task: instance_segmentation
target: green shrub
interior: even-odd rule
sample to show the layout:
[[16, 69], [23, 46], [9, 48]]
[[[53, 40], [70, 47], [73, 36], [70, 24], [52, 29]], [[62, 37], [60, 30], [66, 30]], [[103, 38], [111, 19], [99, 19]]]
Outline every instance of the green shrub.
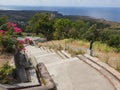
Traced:
[[9, 76], [12, 72], [14, 68], [8, 64], [8, 62], [6, 62], [6, 64], [5, 62], [1, 68], [0, 66], [0, 83], [10, 83], [12, 81], [10, 77]]
[[14, 48], [15, 49], [14, 45], [15, 47], [16, 43], [12, 38], [5, 37], [7, 38], [5, 38], [2, 40], [2, 44], [4, 47], [6, 52], [13, 52]]
[[107, 52], [114, 51], [114, 48], [111, 47], [106, 44], [100, 42], [96, 42], [93, 44], [93, 48], [97, 50]]

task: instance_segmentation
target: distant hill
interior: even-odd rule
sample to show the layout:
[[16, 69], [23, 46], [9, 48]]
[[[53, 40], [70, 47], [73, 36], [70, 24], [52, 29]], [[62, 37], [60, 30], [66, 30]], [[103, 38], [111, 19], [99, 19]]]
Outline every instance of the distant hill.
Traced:
[[27, 23], [29, 19], [30, 19], [37, 13], [53, 13], [51, 14], [55, 15], [55, 17], [62, 17], [62, 15], [58, 13], [53, 11], [54, 12], [50, 11], [35, 11], [25, 10], [21, 11], [9, 10], [0, 10], [0, 17], [4, 16], [7, 17], [8, 21], [10, 21], [16, 23], [21, 27], [24, 28], [24, 27]]
[[[114, 30], [120, 30], [120, 23], [118, 22], [107, 21], [107, 20], [100, 18], [102, 19], [98, 18], [95, 18], [87, 16], [71, 15], [67, 15], [63, 17], [68, 18], [72, 20], [80, 20], [78, 19], [85, 21], [86, 22], [90, 22], [92, 24], [96, 23], [99, 24], [100, 28], [102, 26], [107, 26], [109, 29]], [[101, 24], [102, 24], [102, 25], [101, 26]]]
[[8, 22], [9, 21], [16, 23], [21, 27], [24, 29], [25, 26], [30, 18], [31, 18], [37, 13], [51, 13], [55, 16], [53, 17], [60, 18], [68, 18], [72, 20], [76, 20], [80, 19], [86, 22], [97, 23], [108, 25], [109, 25], [111, 29], [115, 29], [120, 30], [120, 24], [119, 26], [120, 23], [116, 22], [107, 21], [103, 19], [99, 19], [87, 16], [83, 16], [73, 15], [63, 15], [55, 11], [42, 11], [28, 10], [17, 11], [13, 10], [0, 10], [0, 17], [3, 16], [7, 17], [8, 18]]

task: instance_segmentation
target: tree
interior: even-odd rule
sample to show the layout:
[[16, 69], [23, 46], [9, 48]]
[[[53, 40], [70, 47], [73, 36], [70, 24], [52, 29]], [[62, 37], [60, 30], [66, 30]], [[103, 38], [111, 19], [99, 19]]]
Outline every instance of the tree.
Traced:
[[[72, 32], [74, 30], [73, 35], [74, 33], [74, 37], [78, 38], [76, 39], [80, 39], [85, 38], [83, 36], [84, 32], [85, 34], [88, 28], [88, 23], [87, 25], [84, 21], [80, 20], [76, 20], [75, 23], [74, 21], [72, 25], [74, 29], [72, 29]], [[75, 35], [75, 33], [76, 33], [76, 34]]]
[[7, 18], [5, 17], [0, 17], [0, 30], [6, 30], [6, 24]]
[[54, 28], [55, 28], [54, 37], [56, 39], [63, 39], [69, 37], [68, 33], [71, 27], [71, 21], [68, 19], [60, 18], [62, 19], [58, 19], [55, 21]]
[[37, 13], [39, 14], [35, 14], [31, 20], [29, 21], [27, 27], [26, 25], [26, 29], [30, 32], [35, 33], [38, 35], [40, 33], [41, 33], [47, 37], [47, 38], [51, 38], [52, 36], [51, 32], [52, 34], [54, 30], [53, 27], [53, 22], [54, 24], [53, 19], [53, 18], [50, 13]]
[[0, 26], [1, 26], [6, 23], [6, 17], [0, 17]]
[[119, 31], [117, 32], [116, 30], [116, 34], [113, 34], [113, 33], [109, 35], [109, 39], [107, 41], [108, 45], [112, 46], [113, 47], [120, 48], [120, 32]]
[[86, 32], [84, 35], [85, 39], [90, 40], [88, 41], [92, 40], [94, 41], [98, 40], [99, 36], [99, 32], [96, 27], [97, 27], [96, 24], [93, 24]]

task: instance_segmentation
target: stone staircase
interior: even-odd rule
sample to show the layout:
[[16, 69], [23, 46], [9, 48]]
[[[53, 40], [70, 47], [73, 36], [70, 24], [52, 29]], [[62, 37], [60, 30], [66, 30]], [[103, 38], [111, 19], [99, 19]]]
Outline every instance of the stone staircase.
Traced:
[[62, 51], [55, 51], [51, 49], [51, 50], [45, 47], [40, 47], [40, 48], [32, 46], [27, 46], [26, 48], [27, 50], [26, 51], [26, 55], [29, 59], [30, 57], [32, 61], [34, 66], [38, 65], [36, 64], [43, 62], [41, 63], [48, 64], [56, 62], [62, 61], [66, 59], [71, 58], [71, 57], [64, 52]]
[[[26, 47], [26, 52], [25, 50], [26, 57], [32, 61], [34, 67], [36, 67], [37, 64], [43, 62], [51, 76], [55, 83], [57, 88], [55, 89], [58, 90], [120, 90], [120, 84], [116, 79], [117, 87], [115, 87], [114, 83], [111, 82], [110, 79], [106, 78], [104, 74], [103, 76], [97, 69], [90, 66], [91, 62], [89, 61], [88, 60], [89, 64], [83, 61], [87, 59], [84, 59], [85, 57], [79, 55], [78, 57], [72, 57], [67, 53], [64, 51], [57, 51], [51, 50], [45, 47], [40, 47], [40, 48], [33, 46], [29, 46], [31, 45], [27, 46]], [[101, 70], [101, 67], [99, 67], [95, 64], [93, 65], [97, 67]], [[38, 90], [40, 89], [35, 89]], [[115, 81], [115, 78], [114, 79]]]
[[[4, 86], [0, 84], [0, 90], [120, 90], [120, 74], [116, 71], [111, 68], [107, 65], [97, 60], [93, 59], [94, 58], [87, 55], [79, 55], [75, 57], [72, 57], [67, 53], [63, 50], [62, 51], [58, 51], [51, 49], [46, 48], [48, 47], [43, 46], [39, 48], [39, 47], [29, 45], [27, 46], [26, 47], [25, 56], [27, 60], [27, 62], [23, 62], [21, 59], [21, 63], [22, 61], [24, 65], [24, 68], [20, 68], [19, 76], [22, 81], [22, 83], [15, 84], [11, 86], [12, 85], [8, 85]], [[31, 63], [31, 66], [29, 67], [27, 66], [29, 65], [24, 63]], [[29, 82], [25, 82], [28, 80], [29, 78]], [[6, 89], [2, 88], [4, 87], [8, 89]], [[28, 75], [29, 73], [29, 77], [27, 77]], [[110, 72], [113, 71], [114, 73]], [[56, 88], [55, 86], [56, 84]]]

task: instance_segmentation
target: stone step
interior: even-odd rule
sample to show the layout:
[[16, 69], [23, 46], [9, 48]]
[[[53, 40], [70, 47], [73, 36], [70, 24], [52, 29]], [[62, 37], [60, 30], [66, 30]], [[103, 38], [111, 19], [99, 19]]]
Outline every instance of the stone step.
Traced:
[[41, 51], [41, 52], [43, 51], [39, 48], [33, 48], [35, 49], [30, 48], [32, 49], [28, 49], [26, 50], [30, 52], [37, 51]]
[[57, 51], [56, 53], [63, 59], [67, 59], [68, 57], [64, 55], [61, 51]]
[[41, 51], [37, 50], [37, 51], [30, 52], [30, 54], [34, 54], [47, 52], [48, 53], [47, 51]]
[[30, 53], [30, 55], [37, 56], [47, 54], [49, 54], [49, 52], [45, 51], [41, 52], [38, 52]]
[[42, 51], [46, 50], [42, 47], [40, 47], [41, 51]]
[[37, 58], [36, 59], [38, 63], [42, 63], [41, 62], [45, 64], [57, 62], [63, 60], [62, 58], [55, 53], [53, 53], [43, 56], [41, 56]]
[[52, 53], [56, 51], [52, 49], [48, 49], [50, 53], [51, 52]]
[[45, 49], [45, 51], [47, 51], [49, 53], [53, 52], [49, 49]]
[[39, 49], [36, 49], [32, 50], [33, 49], [29, 50], [25, 50], [30, 53], [37, 52], [44, 52]]
[[31, 48], [26, 50], [29, 50], [27, 51], [39, 50], [41, 49], [39, 48]]
[[24, 48], [29, 49], [35, 49], [37, 47], [33, 46], [31, 46], [29, 45]]
[[45, 53], [47, 54], [44, 54], [40, 55], [42, 54], [36, 55], [33, 56], [37, 59], [41, 57], [49, 57], [51, 55], [55, 55], [57, 53]]
[[45, 50], [48, 48], [46, 47], [41, 47]]
[[59, 62], [55, 62], [47, 64], [46, 63], [46, 67], [49, 67], [47, 68], [57, 65], [67, 63], [77, 60], [79, 59], [76, 57], [73, 58], [70, 58], [69, 60], [69, 58], [61, 60], [57, 61]]
[[63, 55], [64, 54], [66, 57], [71, 58], [71, 55], [69, 54], [63, 50], [61, 51]]

